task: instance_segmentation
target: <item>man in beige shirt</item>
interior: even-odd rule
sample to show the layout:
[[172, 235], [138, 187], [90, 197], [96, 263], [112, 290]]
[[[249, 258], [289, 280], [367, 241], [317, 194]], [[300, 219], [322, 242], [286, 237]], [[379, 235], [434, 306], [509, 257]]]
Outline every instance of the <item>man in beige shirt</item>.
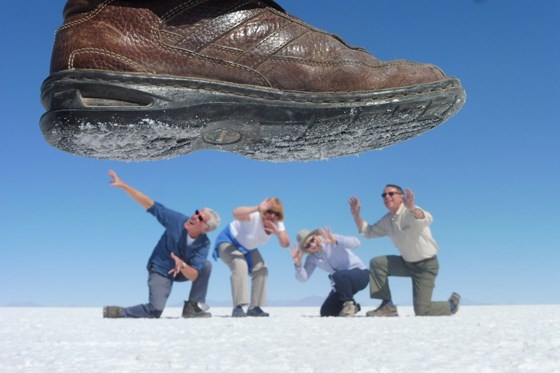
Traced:
[[370, 298], [381, 299], [382, 303], [377, 309], [367, 312], [367, 316], [398, 316], [397, 308], [392, 301], [388, 281], [388, 276], [411, 277], [413, 286], [413, 302], [415, 314], [419, 316], [427, 316], [450, 315], [456, 313], [459, 307], [460, 295], [453, 292], [448, 301], [432, 302], [432, 294], [439, 268], [439, 263], [436, 255], [439, 249], [431, 234], [429, 226], [433, 220], [431, 214], [415, 205], [415, 198], [413, 192], [408, 188], [405, 193], [400, 186], [390, 184], [385, 187], [382, 197], [385, 205], [389, 212], [374, 224], [370, 226], [360, 215], [361, 206], [358, 198], [354, 196], [349, 199], [352, 216], [361, 235], [367, 238], [374, 238], [388, 236], [401, 254], [375, 257], [370, 261]]

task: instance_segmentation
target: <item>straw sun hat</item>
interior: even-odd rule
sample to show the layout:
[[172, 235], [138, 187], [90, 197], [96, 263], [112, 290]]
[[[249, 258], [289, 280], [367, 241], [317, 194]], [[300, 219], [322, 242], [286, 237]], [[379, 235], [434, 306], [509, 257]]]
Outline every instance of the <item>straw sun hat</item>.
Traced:
[[308, 229], [301, 229], [296, 236], [300, 250], [304, 251], [305, 244], [306, 244], [309, 239], [311, 239], [311, 237], [315, 235], [319, 235], [320, 233], [318, 229], [311, 231]]

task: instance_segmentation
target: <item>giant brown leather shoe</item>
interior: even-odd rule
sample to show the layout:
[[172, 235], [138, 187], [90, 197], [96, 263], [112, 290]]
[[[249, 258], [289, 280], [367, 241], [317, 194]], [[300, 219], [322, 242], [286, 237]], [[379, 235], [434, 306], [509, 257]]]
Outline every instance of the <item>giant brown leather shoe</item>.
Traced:
[[55, 147], [78, 155], [106, 159], [134, 161], [168, 158], [202, 149], [214, 149], [240, 154], [249, 158], [272, 161], [304, 161], [354, 154], [395, 144], [432, 129], [454, 115], [464, 105], [465, 93], [458, 79], [448, 77], [435, 66], [402, 60], [380, 61], [362, 49], [349, 46], [337, 36], [319, 30], [288, 14], [272, 0], [69, 0], [64, 10], [64, 23], [57, 32], [53, 50], [50, 75], [42, 85], [42, 102], [47, 112], [41, 117], [41, 127], [46, 140]]

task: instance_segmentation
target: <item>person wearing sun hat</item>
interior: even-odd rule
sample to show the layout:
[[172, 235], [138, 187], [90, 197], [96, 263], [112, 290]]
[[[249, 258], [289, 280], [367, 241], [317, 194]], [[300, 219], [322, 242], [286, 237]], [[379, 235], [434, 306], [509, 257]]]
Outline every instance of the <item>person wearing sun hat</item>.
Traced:
[[[258, 316], [262, 317], [270, 316], [260, 308], [266, 303], [266, 289], [268, 274], [268, 269], [257, 247], [268, 242], [273, 235], [277, 236], [278, 241], [282, 247], [289, 247], [290, 239], [286, 231], [284, 223], [284, 208], [279, 198], [268, 198], [255, 206], [245, 206], [237, 207], [233, 212], [234, 220], [217, 237], [213, 255], [213, 259], [221, 258], [231, 270], [230, 278], [233, 304], [232, 317]], [[249, 274], [251, 278], [251, 296], [249, 297]], [[243, 308], [249, 304], [247, 311]]]
[[[305, 282], [310, 278], [316, 267], [328, 272], [333, 288], [321, 306], [320, 316], [352, 316], [360, 311], [360, 305], [355, 302], [353, 298], [355, 294], [364, 289], [369, 284], [369, 273], [362, 260], [351, 250], [360, 246], [359, 238], [334, 234], [329, 228], [312, 230], [304, 229], [300, 230], [297, 235], [298, 244], [293, 246], [290, 251], [295, 265], [295, 274], [298, 281]], [[307, 255], [304, 266], [302, 264], [303, 255]]]

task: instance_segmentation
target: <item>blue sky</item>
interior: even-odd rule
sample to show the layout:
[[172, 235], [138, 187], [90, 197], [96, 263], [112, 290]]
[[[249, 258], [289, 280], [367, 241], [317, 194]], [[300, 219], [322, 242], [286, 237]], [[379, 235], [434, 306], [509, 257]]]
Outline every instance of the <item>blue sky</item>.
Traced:
[[[413, 188], [419, 205], [434, 215], [433, 234], [440, 247], [440, 272], [433, 298], [446, 299], [453, 290], [472, 302], [501, 304], [560, 303], [559, 239], [560, 205], [558, 101], [560, 39], [558, 2], [508, 0], [360, 1], [286, 0], [279, 2], [291, 13], [320, 28], [336, 33], [352, 44], [362, 46], [381, 59], [403, 58], [437, 64], [449, 75], [460, 77], [467, 92], [467, 101], [461, 112], [444, 124], [424, 135], [386, 149], [349, 157], [314, 162], [274, 164], [250, 160], [228, 153], [203, 151], [165, 161], [130, 163], [81, 158], [52, 148], [43, 140], [38, 123], [43, 110], [39, 100], [40, 85], [48, 73], [55, 28], [61, 24], [64, 0], [7, 2], [0, 17], [3, 77], [1, 99], [3, 116], [0, 149], [2, 212], [0, 216], [0, 306], [27, 301], [46, 306], [100, 306], [106, 304], [131, 305], [147, 301], [145, 264], [163, 228], [125, 193], [110, 187], [107, 171], [114, 168], [122, 179], [169, 207], [188, 213], [206, 205], [220, 212], [226, 225], [235, 206], [256, 204], [267, 196], [277, 196], [285, 202], [287, 228], [293, 242], [299, 229], [329, 226], [338, 234], [357, 235], [346, 200], [352, 195], [360, 196], [363, 216], [372, 223], [386, 212], [379, 195], [386, 182]], [[270, 269], [268, 297], [273, 300], [298, 299], [308, 296], [326, 296], [330, 288], [325, 272], [316, 271], [310, 281], [302, 285], [295, 280], [291, 258], [275, 241], [260, 249]], [[208, 297], [209, 301], [230, 300], [229, 272], [223, 262], [215, 262]], [[373, 256], [398, 253], [387, 239], [363, 240], [356, 253], [367, 263]], [[408, 304], [412, 299], [409, 279], [391, 279], [395, 303]], [[186, 298], [190, 285], [176, 284], [168, 304], [177, 304]], [[375, 305], [365, 290], [356, 298], [365, 306]]]

